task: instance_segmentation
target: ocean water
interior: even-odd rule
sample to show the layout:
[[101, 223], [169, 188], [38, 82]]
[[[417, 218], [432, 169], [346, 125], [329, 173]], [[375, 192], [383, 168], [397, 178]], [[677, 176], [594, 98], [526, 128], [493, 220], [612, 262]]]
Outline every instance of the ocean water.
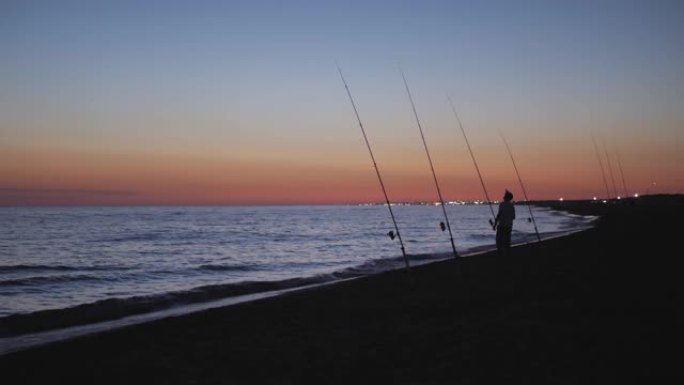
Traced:
[[[374, 273], [404, 267], [398, 240], [392, 240], [385, 234], [393, 228], [386, 207], [379, 205], [361, 206], [258, 206], [174, 207], [0, 208], [0, 337], [116, 318], [186, 304], [251, 293], [280, 289]], [[443, 217], [441, 208], [428, 205], [402, 205], [393, 207], [412, 264], [420, 264], [452, 257], [448, 233], [438, 229]], [[451, 205], [447, 207], [457, 249], [462, 254], [481, 249], [493, 248], [495, 237], [488, 223], [489, 209], [483, 205]], [[546, 237], [589, 227], [593, 219], [535, 207], [534, 212], [540, 232]], [[525, 242], [535, 239], [533, 226], [528, 220], [527, 206], [517, 206], [518, 219], [514, 225], [513, 242]]]

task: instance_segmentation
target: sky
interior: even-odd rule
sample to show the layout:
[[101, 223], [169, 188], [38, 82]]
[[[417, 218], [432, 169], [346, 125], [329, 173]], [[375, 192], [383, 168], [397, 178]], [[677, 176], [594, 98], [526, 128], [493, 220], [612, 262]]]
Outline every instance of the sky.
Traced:
[[579, 199], [608, 196], [592, 139], [596, 140], [611, 194], [684, 193], [684, 1], [219, 1], [4, 1], [0, 4], [0, 206], [47, 205], [230, 204], [313, 204], [379, 202], [384, 201], [373, 165], [336, 66], [341, 67], [355, 101], [391, 201], [436, 201], [438, 196], [400, 72], [406, 75], [445, 200], [484, 200], [483, 191], [447, 98], [452, 97], [493, 200], [509, 188], [521, 201], [522, 193], [499, 131], [507, 138], [530, 199]]

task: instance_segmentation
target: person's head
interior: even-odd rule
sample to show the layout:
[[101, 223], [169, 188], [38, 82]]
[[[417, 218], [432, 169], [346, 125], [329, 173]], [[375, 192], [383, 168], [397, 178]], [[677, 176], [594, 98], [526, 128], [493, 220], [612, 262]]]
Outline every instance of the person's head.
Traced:
[[505, 191], [504, 198], [503, 196], [504, 201], [511, 201], [513, 199], [513, 195], [510, 191], [506, 190]]

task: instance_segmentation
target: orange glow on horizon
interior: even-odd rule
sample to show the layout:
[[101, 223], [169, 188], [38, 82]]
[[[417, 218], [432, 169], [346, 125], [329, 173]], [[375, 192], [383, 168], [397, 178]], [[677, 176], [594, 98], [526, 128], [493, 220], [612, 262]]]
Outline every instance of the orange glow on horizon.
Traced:
[[[204, 156], [133, 154], [111, 154], [48, 148], [3, 148], [7, 161], [0, 165], [0, 206], [32, 205], [72, 205], [261, 204], [333, 204], [383, 202], [384, 198], [367, 155], [360, 151], [354, 153], [355, 159], [327, 157], [271, 160]], [[596, 159], [590, 148], [583, 153], [556, 151], [551, 156], [546, 152], [521, 151], [518, 161], [530, 199], [590, 199], [595, 196], [605, 197], [605, 190]], [[390, 200], [396, 202], [438, 200], [434, 184], [424, 154], [417, 152], [408, 155], [396, 154], [378, 160]], [[472, 164], [467, 155], [436, 149], [434, 158], [444, 200], [483, 200], [484, 196]], [[684, 181], [666, 177], [677, 173], [676, 168], [663, 167], [655, 172], [626, 162], [629, 171], [627, 184], [630, 193], [680, 192]], [[524, 200], [509, 160], [498, 153], [482, 157], [480, 166], [492, 200], [497, 200], [506, 188], [514, 192], [516, 201]], [[617, 186], [619, 195], [624, 195], [622, 185], [618, 179]]]

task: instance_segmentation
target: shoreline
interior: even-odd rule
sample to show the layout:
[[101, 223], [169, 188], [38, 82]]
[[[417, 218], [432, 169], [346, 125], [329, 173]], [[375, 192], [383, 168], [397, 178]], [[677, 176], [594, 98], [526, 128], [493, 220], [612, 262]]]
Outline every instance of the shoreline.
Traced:
[[[502, 262], [489, 252], [477, 258], [450, 259], [417, 267], [408, 275], [402, 271], [392, 271], [319, 288], [161, 320], [12, 353], [0, 357], [0, 365], [8, 378], [25, 379], [25, 384], [57, 379], [72, 383], [120, 383], [138, 381], [172, 383], [292, 383], [316, 381], [327, 383], [372, 382], [414, 383], [498, 381], [515, 378], [533, 382], [580, 382], [589, 378], [609, 380], [678, 375], [676, 357], [666, 353], [682, 344], [676, 337], [682, 320], [681, 304], [684, 289], [678, 287], [678, 261], [669, 251], [677, 244], [676, 227], [683, 213], [681, 196], [673, 201], [652, 200], [633, 205], [594, 206], [590, 203], [573, 203], [575, 210], [603, 215], [594, 228], [571, 235], [513, 248], [512, 257]], [[563, 201], [557, 209], [566, 210], [571, 204]]]
[[[369, 272], [365, 272], [373, 262], [345, 269], [321, 276], [301, 277], [281, 282], [266, 282], [265, 285], [274, 288], [252, 292], [236, 293], [232, 295], [210, 297], [202, 300], [172, 304], [156, 309], [127, 313], [121, 305], [116, 307], [116, 314], [111, 318], [105, 318], [97, 307], [99, 303], [82, 304], [71, 308], [58, 309], [10, 316], [0, 320], [0, 329], [3, 333], [0, 337], [0, 356], [52, 343], [138, 325], [169, 317], [183, 316], [211, 309], [225, 307], [305, 290], [312, 290], [322, 286], [333, 285], [352, 279], [367, 277], [403, 269], [403, 260], [399, 257], [383, 261], [387, 266], [376, 271], [371, 265]], [[418, 254], [410, 255], [412, 268], [451, 259], [451, 252], [433, 254]], [[487, 244], [466, 249], [460, 252], [460, 258], [480, 256], [495, 251], [495, 244]], [[574, 229], [542, 233], [543, 241], [565, 236], [591, 228], [595, 219], [585, 225]], [[525, 238], [513, 243], [513, 247], [539, 242], [529, 233]], [[52, 324], [60, 326], [49, 327], [49, 315], [54, 313], [60, 316]], [[303, 284], [288, 284], [288, 281], [302, 281]], [[554, 210], [565, 215], [573, 215], [566, 211]]]

